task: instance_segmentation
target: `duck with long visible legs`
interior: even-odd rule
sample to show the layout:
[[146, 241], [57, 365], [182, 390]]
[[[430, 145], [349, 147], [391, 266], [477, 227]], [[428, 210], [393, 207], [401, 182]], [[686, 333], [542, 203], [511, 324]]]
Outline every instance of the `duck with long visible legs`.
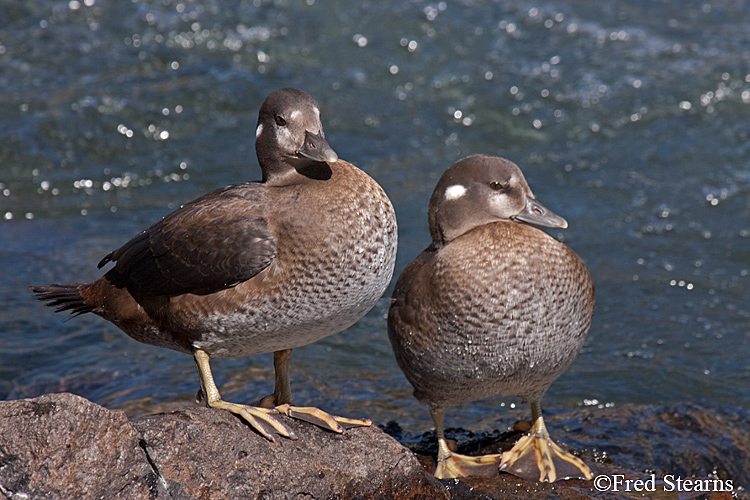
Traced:
[[[454, 163], [442, 176], [430, 200], [428, 214], [432, 244], [407, 266], [397, 281], [388, 318], [389, 337], [399, 365], [414, 388], [414, 397], [429, 405], [439, 441], [437, 478], [497, 474], [498, 469], [532, 479], [551, 482], [564, 477], [592, 478], [590, 469], [580, 460], [552, 443], [542, 418], [540, 400], [550, 385], [566, 370], [580, 351], [590, 326], [594, 303], [594, 284], [584, 262], [568, 247], [526, 223], [558, 228], [567, 228], [567, 222], [537, 202], [519, 168], [509, 160], [485, 155], [474, 155]], [[523, 437], [509, 452], [473, 458], [450, 451], [444, 435], [445, 409], [492, 396], [520, 396], [531, 403], [533, 424], [532, 434]]]
[[[272, 92], [261, 106], [256, 133], [256, 152], [262, 172], [262, 182], [248, 182], [219, 189], [182, 206], [105, 257], [99, 264], [116, 263], [102, 278], [88, 284], [38, 286], [31, 289], [49, 305], [76, 315], [90, 312], [109, 320], [137, 341], [192, 354], [198, 366], [201, 385], [199, 397], [206, 405], [236, 413], [272, 442], [275, 436], [295, 437], [278, 417], [278, 411], [336, 432], [353, 425], [370, 425], [369, 421], [330, 416], [319, 409], [292, 406], [289, 367], [291, 350], [348, 328], [373, 307], [391, 281], [397, 246], [396, 217], [388, 197], [374, 180], [354, 166], [340, 159], [324, 138], [318, 103], [304, 91], [288, 88]], [[226, 358], [273, 352], [276, 377], [275, 391], [255, 406], [223, 402], [210, 371], [209, 358]]]

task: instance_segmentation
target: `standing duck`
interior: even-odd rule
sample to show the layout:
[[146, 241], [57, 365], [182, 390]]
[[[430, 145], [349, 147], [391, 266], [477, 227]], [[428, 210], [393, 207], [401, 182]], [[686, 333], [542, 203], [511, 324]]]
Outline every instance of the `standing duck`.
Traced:
[[[536, 200], [519, 168], [513, 162], [497, 157], [476, 154], [452, 164], [442, 176], [431, 196], [428, 215], [432, 244], [407, 266], [396, 283], [388, 319], [389, 337], [399, 365], [414, 388], [415, 398], [429, 405], [438, 438], [439, 449], [436, 476], [442, 478], [487, 474], [488, 469], [507, 471], [523, 477], [551, 482], [559, 478], [580, 477], [591, 479], [591, 470], [579, 459], [560, 449], [550, 438], [542, 417], [540, 399], [552, 383], [568, 368], [581, 349], [590, 326], [594, 304], [594, 285], [586, 265], [569, 247], [525, 223], [558, 228], [567, 228], [567, 221], [549, 211]], [[508, 453], [478, 457], [460, 455], [450, 450], [444, 436], [444, 419], [446, 408], [492, 396], [520, 396], [531, 405], [533, 426], [529, 435], [522, 437]]]
[[[135, 340], [193, 355], [199, 370], [201, 388], [197, 397], [210, 407], [223, 408], [241, 417], [272, 442], [275, 436], [296, 437], [278, 416], [280, 412], [340, 433], [350, 425], [370, 425], [368, 420], [353, 420], [332, 416], [318, 409], [292, 406], [289, 372], [291, 349], [306, 345], [350, 327], [376, 304], [392, 278], [397, 246], [397, 226], [393, 206], [381, 187], [368, 174], [340, 159], [324, 138], [318, 103], [304, 90], [284, 88], [270, 94], [260, 108], [256, 136], [256, 150], [263, 181], [237, 184], [215, 190], [179, 208], [102, 259], [98, 268], [115, 263], [109, 271], [93, 283], [31, 287], [41, 301], [72, 314], [94, 313], [110, 321]], [[211, 374], [209, 359], [245, 356], [274, 352], [275, 391], [254, 406], [223, 401]]]

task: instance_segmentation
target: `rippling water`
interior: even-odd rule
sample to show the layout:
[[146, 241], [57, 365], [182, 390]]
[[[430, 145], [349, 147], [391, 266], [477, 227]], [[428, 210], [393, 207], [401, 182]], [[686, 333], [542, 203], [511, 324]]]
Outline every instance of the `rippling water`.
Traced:
[[[454, 160], [478, 152], [503, 155], [520, 165], [539, 200], [569, 221], [570, 229], [551, 233], [573, 247], [588, 263], [597, 285], [597, 307], [587, 345], [571, 369], [552, 386], [544, 402], [553, 411], [577, 406], [686, 401], [750, 405], [750, 7], [747, 2], [627, 1], [578, 1], [349, 2], [341, 0], [52, 1], [0, 2], [0, 398], [32, 397], [50, 391], [70, 391], [134, 415], [188, 404], [199, 385], [196, 370], [189, 356], [136, 343], [97, 316], [66, 319], [37, 303], [26, 285], [94, 280], [98, 259], [174, 208], [218, 186], [260, 178], [253, 145], [258, 106], [269, 92], [284, 85], [304, 88], [320, 101], [328, 140], [341, 157], [363, 168], [383, 185], [396, 207], [401, 232], [397, 273], [429, 243], [425, 207], [439, 175]], [[367, 415], [380, 424], [397, 419], [408, 433], [420, 433], [431, 425], [426, 409], [411, 398], [411, 389], [394, 362], [385, 332], [386, 299], [350, 330], [293, 352], [293, 384], [296, 401], [351, 415]], [[213, 363], [219, 385], [228, 400], [253, 401], [273, 390], [271, 354]], [[448, 413], [448, 423], [478, 430], [504, 428], [529, 410], [510, 401], [485, 400]]]

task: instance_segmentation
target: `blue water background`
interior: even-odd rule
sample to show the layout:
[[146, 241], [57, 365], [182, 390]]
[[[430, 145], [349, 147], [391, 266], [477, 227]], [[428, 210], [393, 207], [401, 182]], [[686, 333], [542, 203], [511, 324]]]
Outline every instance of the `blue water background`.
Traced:
[[[134, 416], [191, 404], [199, 383], [191, 357], [134, 342], [109, 323], [90, 315], [69, 320], [38, 303], [26, 287], [31, 284], [82, 282], [97, 279], [100, 258], [176, 207], [218, 186], [260, 178], [253, 145], [257, 111], [266, 94], [285, 85], [306, 89], [321, 103], [327, 139], [341, 157], [361, 167], [382, 184], [396, 207], [401, 231], [397, 273], [429, 243], [425, 207], [441, 171], [459, 158], [476, 153], [499, 154], [519, 164], [539, 200], [569, 221], [569, 229], [549, 232], [569, 244], [588, 263], [597, 285], [597, 307], [587, 343], [572, 368], [549, 389], [544, 405], [553, 412], [577, 407], [689, 401], [750, 407], [750, 9], [748, 1], [450, 1], [238, 0], [60, 1], [0, 2], [0, 398], [33, 397], [47, 392], [70, 391]], [[387, 296], [362, 320], [347, 331], [293, 352], [292, 385], [296, 402], [351, 416], [367, 416], [380, 424], [397, 419], [407, 433], [421, 433], [432, 425], [425, 407], [416, 402], [391, 353], [386, 332]], [[227, 400], [253, 402], [273, 390], [272, 355], [213, 362], [219, 386]], [[518, 401], [490, 399], [449, 412], [447, 423], [477, 430], [504, 429], [529, 410]]]

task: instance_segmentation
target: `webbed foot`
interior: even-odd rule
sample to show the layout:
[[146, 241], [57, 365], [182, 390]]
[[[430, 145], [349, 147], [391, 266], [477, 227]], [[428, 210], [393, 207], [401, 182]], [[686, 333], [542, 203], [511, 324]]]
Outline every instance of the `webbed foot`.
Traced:
[[[220, 398], [216, 399], [205, 398], [207, 407], [222, 409], [226, 410], [239, 416], [258, 432], [271, 442], [275, 442], [274, 434], [291, 439], [297, 439], [296, 434], [278, 419], [279, 411], [273, 409], [257, 407], [224, 401]], [[203, 398], [203, 391], [200, 390], [196, 399], [199, 404]]]
[[274, 352], [275, 382], [275, 388], [274, 393], [265, 397], [259, 401], [258, 406], [268, 408], [274, 408], [280, 413], [292, 418], [304, 421], [333, 432], [342, 433], [347, 429], [362, 426], [371, 426], [371, 421], [367, 419], [360, 420], [331, 415], [315, 407], [305, 407], [293, 406], [289, 375], [289, 367], [292, 349]]
[[590, 469], [582, 460], [563, 450], [556, 444], [551, 439], [541, 416], [541, 409], [532, 403], [532, 417], [535, 422], [530, 433], [524, 436], [507, 452], [503, 453], [503, 458], [498, 470], [506, 472], [531, 480], [546, 481], [551, 483], [558, 479], [569, 479], [573, 478], [592, 479], [593, 475]]
[[327, 430], [342, 434], [346, 429], [363, 426], [371, 426], [372, 422], [368, 419], [353, 419], [331, 415], [315, 407], [299, 407], [288, 404], [283, 404], [275, 407], [278, 412], [293, 418], [307, 422]]
[[195, 350], [194, 358], [198, 366], [200, 377], [201, 387], [196, 398], [197, 402], [205, 401], [206, 406], [226, 410], [239, 416], [258, 432], [271, 442], [275, 442], [274, 434], [291, 439], [297, 439], [296, 435], [278, 419], [279, 412], [275, 409], [263, 408], [223, 401], [211, 373], [208, 354], [201, 350]]
[[502, 454], [495, 454], [479, 456], [468, 456], [459, 454], [450, 450], [445, 439], [438, 439], [439, 449], [437, 460], [437, 467], [434, 474], [438, 479], [446, 479], [469, 476], [473, 476], [494, 477], [498, 476], [498, 464], [502, 458]]

